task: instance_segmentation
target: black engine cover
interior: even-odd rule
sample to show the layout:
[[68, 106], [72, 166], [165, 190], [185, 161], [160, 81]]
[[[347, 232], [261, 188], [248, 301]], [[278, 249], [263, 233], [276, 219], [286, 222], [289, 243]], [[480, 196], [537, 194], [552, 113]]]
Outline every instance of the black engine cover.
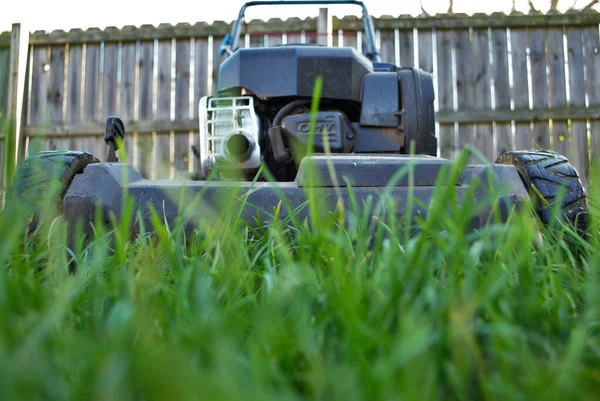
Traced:
[[276, 46], [264, 48], [253, 48], [239, 49], [221, 64], [217, 88], [219, 92], [236, 88], [245, 88], [259, 97], [283, 97], [312, 96], [316, 78], [321, 74], [323, 83], [321, 97], [360, 102], [362, 81], [364, 76], [373, 70], [371, 61], [354, 49], [347, 47], [310, 46]]

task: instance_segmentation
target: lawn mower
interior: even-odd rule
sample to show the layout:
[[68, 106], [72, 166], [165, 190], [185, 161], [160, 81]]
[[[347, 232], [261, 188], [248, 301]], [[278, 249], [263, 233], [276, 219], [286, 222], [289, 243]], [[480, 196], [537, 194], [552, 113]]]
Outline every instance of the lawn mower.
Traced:
[[[103, 161], [88, 153], [75, 150], [43, 151], [29, 156], [19, 166], [8, 201], [31, 206], [31, 227], [39, 223], [36, 206], [48, 195], [47, 187], [50, 177], [59, 176], [60, 188], [51, 196], [57, 212], [71, 225], [82, 221], [86, 235], [92, 235], [96, 211], [100, 209], [107, 223], [110, 215], [122, 217], [124, 193], [135, 199], [135, 210], [147, 228], [152, 226], [152, 209], [167, 223], [175, 221], [185, 206], [194, 205], [188, 229], [194, 230], [193, 221], [208, 220], [222, 215], [225, 205], [239, 201], [241, 219], [251, 225], [257, 225], [256, 215], [261, 213], [262, 225], [269, 221], [270, 212], [277, 209], [278, 219], [293, 214], [301, 220], [310, 216], [303, 207], [308, 199], [307, 188], [318, 198], [320, 211], [334, 210], [339, 204], [364, 206], [369, 198], [378, 199], [384, 192], [395, 201], [396, 216], [426, 215], [442, 170], [453, 164], [453, 160], [438, 157], [434, 104], [433, 75], [421, 69], [383, 62], [376, 44], [374, 25], [365, 5], [361, 1], [343, 0], [293, 1], [252, 1], [243, 5], [229, 35], [224, 38], [220, 53], [225, 59], [221, 64], [214, 93], [200, 98], [197, 144], [189, 152], [199, 160], [199, 169], [187, 179], [148, 179], [117, 157], [127, 132], [123, 122], [117, 115], [107, 119], [105, 139], [107, 151]], [[558, 207], [566, 220], [584, 232], [588, 224], [586, 192], [576, 170], [565, 157], [550, 151], [522, 150], [505, 152], [494, 163], [468, 164], [454, 182], [443, 184], [456, 186], [456, 202], [463, 202], [473, 183], [480, 183], [474, 200], [486, 198], [489, 186], [507, 189], [499, 201], [505, 219], [510, 210], [532, 198], [540, 222], [549, 224], [553, 207]], [[253, 5], [351, 4], [361, 7], [364, 33], [364, 53], [350, 47], [332, 47], [314, 44], [284, 44], [265, 47], [239, 48], [238, 44], [246, 9]], [[489, 223], [491, 207], [481, 211], [472, 223], [474, 229]], [[314, 97], [319, 82], [318, 101]], [[398, 174], [410, 170], [411, 174]]]

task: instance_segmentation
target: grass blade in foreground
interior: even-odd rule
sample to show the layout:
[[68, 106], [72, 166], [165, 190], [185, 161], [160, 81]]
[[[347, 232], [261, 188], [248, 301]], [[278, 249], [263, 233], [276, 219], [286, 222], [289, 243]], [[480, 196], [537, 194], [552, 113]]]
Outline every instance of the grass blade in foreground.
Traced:
[[[370, 399], [585, 399], [596, 395], [598, 386], [599, 271], [600, 261], [595, 207], [590, 241], [581, 257], [574, 255], [559, 236], [550, 236], [540, 245], [535, 222], [525, 213], [514, 213], [508, 225], [496, 223], [475, 233], [467, 229], [477, 208], [454, 205], [456, 188], [440, 184], [457, 178], [460, 165], [443, 173], [427, 217], [418, 221], [420, 232], [406, 237], [386, 204], [375, 202], [365, 210], [379, 213], [351, 216], [352, 208], [315, 225], [296, 225], [294, 236], [282, 222], [266, 227], [261, 238], [247, 238], [242, 230], [229, 230], [231, 220], [203, 225], [189, 246], [184, 246], [180, 220], [172, 227], [165, 226], [159, 213], [152, 219], [160, 232], [129, 242], [126, 229], [132, 219], [131, 204], [113, 233], [101, 231], [88, 247], [72, 250], [79, 266], [75, 274], [69, 274], [65, 229], [60, 219], [33, 240], [27, 240], [15, 223], [19, 205], [0, 214], [3, 237], [0, 252], [3, 268], [0, 274], [0, 384], [5, 399], [109, 399], [114, 400], [211, 399], [295, 399], [359, 400]], [[498, 193], [478, 202], [478, 208], [496, 203]], [[597, 189], [591, 188], [590, 198], [597, 199]]]

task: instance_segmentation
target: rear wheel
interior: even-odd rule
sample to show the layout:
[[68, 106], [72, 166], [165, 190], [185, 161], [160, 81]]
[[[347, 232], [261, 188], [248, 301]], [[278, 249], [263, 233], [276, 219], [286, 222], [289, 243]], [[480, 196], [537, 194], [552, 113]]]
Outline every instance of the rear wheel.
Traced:
[[[587, 229], [589, 225], [589, 208], [586, 193], [577, 171], [570, 163], [566, 157], [551, 151], [510, 151], [503, 153], [495, 162], [499, 164], [510, 164], [515, 166], [533, 200], [538, 217], [545, 226], [553, 224], [553, 208], [559, 208], [561, 222], [566, 223], [573, 227], [581, 237], [585, 238]], [[558, 196], [564, 191], [562, 197]]]
[[63, 213], [63, 198], [71, 182], [76, 174], [80, 174], [88, 164], [101, 162], [89, 153], [76, 151], [41, 151], [27, 158], [18, 166], [12, 186], [7, 195], [7, 205], [13, 205], [17, 207], [25, 208], [28, 218], [27, 224], [30, 232], [36, 229], [44, 218], [53, 219]]

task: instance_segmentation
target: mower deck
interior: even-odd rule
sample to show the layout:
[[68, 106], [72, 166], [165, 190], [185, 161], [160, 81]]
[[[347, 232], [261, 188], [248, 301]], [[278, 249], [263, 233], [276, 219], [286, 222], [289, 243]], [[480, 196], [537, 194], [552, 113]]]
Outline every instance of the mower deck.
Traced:
[[[256, 215], [260, 213], [262, 224], [268, 224], [274, 211], [280, 203], [279, 219], [285, 219], [292, 211], [301, 220], [309, 216], [309, 207], [301, 207], [308, 199], [307, 188], [311, 187], [312, 192], [319, 203], [319, 212], [333, 211], [340, 196], [347, 210], [351, 209], [354, 202], [362, 212], [368, 199], [373, 197], [374, 205], [383, 196], [385, 187], [389, 184], [389, 194], [396, 204], [396, 217], [405, 215], [411, 194], [415, 200], [411, 211], [413, 215], [426, 215], [442, 167], [452, 164], [449, 160], [427, 156], [338, 154], [329, 156], [315, 155], [302, 160], [295, 182], [254, 182], [174, 180], [158, 180], [146, 179], [129, 165], [118, 163], [98, 163], [88, 165], [82, 173], [75, 176], [64, 197], [64, 216], [68, 222], [74, 223], [81, 219], [93, 223], [96, 204], [100, 203], [106, 220], [112, 211], [118, 219], [123, 211], [123, 195], [125, 191], [135, 199], [135, 212], [139, 211], [146, 227], [152, 227], [150, 204], [157, 211], [163, 221], [172, 223], [181, 212], [188, 216], [188, 231], [194, 230], [197, 222], [223, 218], [226, 213], [240, 213], [240, 209], [234, 207], [244, 202], [240, 217], [252, 227], [257, 227]], [[515, 166], [495, 164], [480, 165], [472, 164], [464, 169], [459, 180], [455, 182], [457, 202], [462, 205], [465, 193], [474, 182], [479, 182], [475, 193], [476, 203], [489, 195], [490, 183], [499, 191], [504, 191], [500, 201], [503, 218], [513, 205], [518, 207], [528, 195]], [[488, 221], [490, 210], [483, 210], [472, 223], [473, 228], [481, 227]], [[331, 169], [336, 172], [332, 179]], [[311, 182], [310, 177], [315, 177], [315, 182]], [[410, 177], [410, 169], [415, 173]]]

